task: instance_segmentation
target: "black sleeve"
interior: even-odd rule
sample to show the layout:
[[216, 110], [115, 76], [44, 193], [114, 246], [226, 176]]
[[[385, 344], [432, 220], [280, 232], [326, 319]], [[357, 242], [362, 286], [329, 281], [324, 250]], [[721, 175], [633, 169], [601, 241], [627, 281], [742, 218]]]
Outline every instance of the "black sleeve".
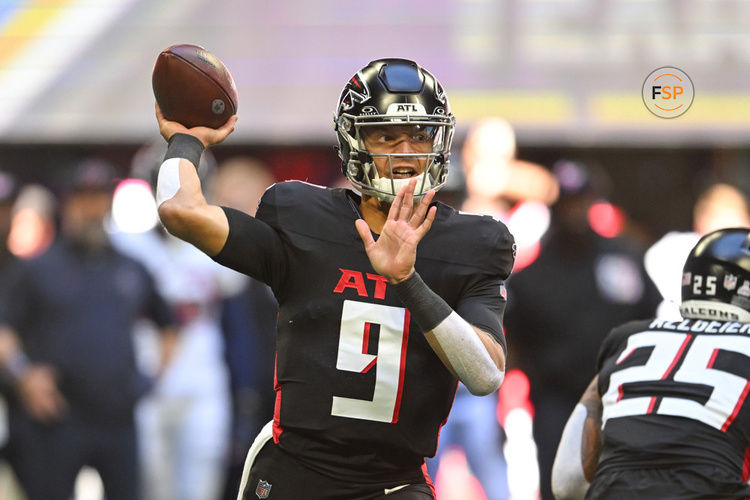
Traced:
[[506, 304], [504, 283], [500, 280], [480, 280], [472, 284], [457, 305], [456, 312], [469, 323], [488, 333], [498, 341], [507, 355], [506, 341], [502, 328], [503, 316]]
[[475, 223], [468, 227], [472, 234], [466, 237], [478, 237], [487, 244], [479, 245], [482, 250], [476, 257], [476, 262], [483, 263], [469, 280], [456, 307], [456, 312], [468, 322], [493, 336], [507, 353], [507, 345], [503, 330], [503, 319], [507, 296], [504, 281], [510, 275], [515, 259], [515, 240], [505, 225], [494, 219], [485, 216], [480, 219], [475, 219]]
[[229, 233], [223, 249], [213, 259], [218, 263], [254, 278], [269, 285], [276, 293], [283, 282], [286, 271], [286, 263], [285, 252], [281, 237], [272, 226], [265, 222], [238, 210], [226, 207], [222, 207], [229, 223]]
[[597, 357], [596, 368], [597, 373], [601, 370], [607, 360], [616, 354], [621, 348], [625, 338], [635, 331], [633, 326], [641, 323], [638, 321], [632, 321], [616, 327], [611, 330], [601, 343]]

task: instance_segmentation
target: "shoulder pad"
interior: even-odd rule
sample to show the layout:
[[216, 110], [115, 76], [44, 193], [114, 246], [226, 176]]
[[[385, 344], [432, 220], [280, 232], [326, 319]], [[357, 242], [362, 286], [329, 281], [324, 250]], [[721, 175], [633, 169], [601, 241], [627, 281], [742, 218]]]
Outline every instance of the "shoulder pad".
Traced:
[[510, 275], [515, 258], [515, 241], [505, 224], [490, 216], [461, 212], [441, 203], [437, 203], [438, 211], [433, 225], [423, 241], [425, 243], [429, 242], [430, 247], [441, 259], [451, 262], [456, 262], [476, 267], [482, 270], [505, 279]]
[[349, 241], [356, 232], [353, 222], [355, 218], [353, 214], [356, 209], [349, 206], [342, 191], [300, 181], [285, 181], [271, 185], [261, 198], [256, 217], [279, 231], [301, 234], [331, 241]]

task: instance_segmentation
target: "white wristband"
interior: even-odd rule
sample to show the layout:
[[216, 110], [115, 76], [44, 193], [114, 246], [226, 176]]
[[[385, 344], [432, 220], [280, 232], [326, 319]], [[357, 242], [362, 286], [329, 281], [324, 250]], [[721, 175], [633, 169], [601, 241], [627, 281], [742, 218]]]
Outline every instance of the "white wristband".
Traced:
[[174, 197], [180, 187], [179, 170], [179, 166], [180, 158], [171, 158], [166, 160], [161, 164], [158, 175], [156, 192], [156, 198], [157, 208], [165, 201]]

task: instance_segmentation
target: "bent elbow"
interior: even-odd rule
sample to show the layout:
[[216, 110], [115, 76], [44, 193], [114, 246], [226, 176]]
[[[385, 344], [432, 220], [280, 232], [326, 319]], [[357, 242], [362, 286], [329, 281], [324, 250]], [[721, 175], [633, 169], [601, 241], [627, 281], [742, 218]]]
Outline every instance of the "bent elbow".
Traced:
[[179, 237], [184, 235], [189, 224], [189, 209], [183, 205], [176, 202], [173, 198], [162, 203], [158, 208], [158, 212], [159, 218], [164, 226], [170, 234]]

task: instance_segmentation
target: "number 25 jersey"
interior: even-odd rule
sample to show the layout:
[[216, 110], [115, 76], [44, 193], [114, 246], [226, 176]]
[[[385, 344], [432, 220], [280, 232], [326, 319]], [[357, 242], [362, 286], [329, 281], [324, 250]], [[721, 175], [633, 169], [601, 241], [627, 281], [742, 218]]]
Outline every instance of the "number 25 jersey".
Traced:
[[[270, 284], [278, 301], [276, 379], [277, 398], [274, 419], [274, 440], [309, 466], [343, 475], [346, 470], [388, 474], [416, 467], [435, 452], [439, 428], [449, 414], [457, 382], [435, 354], [385, 278], [374, 272], [355, 227], [359, 199], [349, 190], [324, 188], [296, 181], [274, 184], [263, 196], [255, 219], [226, 209], [231, 231], [217, 261]], [[513, 239], [505, 226], [490, 217], [461, 214], [440, 202], [432, 228], [418, 245], [416, 268], [426, 283], [466, 320], [493, 335], [504, 346], [501, 321], [505, 303], [503, 281], [509, 275], [513, 261]]]
[[750, 412], [747, 397], [750, 390], [750, 324], [692, 319], [674, 321], [656, 320], [629, 323], [613, 330], [603, 342], [599, 357], [599, 392], [602, 398], [603, 446], [597, 474], [624, 468], [686, 467], [694, 464], [717, 466], [738, 483], [747, 481], [750, 470]]

